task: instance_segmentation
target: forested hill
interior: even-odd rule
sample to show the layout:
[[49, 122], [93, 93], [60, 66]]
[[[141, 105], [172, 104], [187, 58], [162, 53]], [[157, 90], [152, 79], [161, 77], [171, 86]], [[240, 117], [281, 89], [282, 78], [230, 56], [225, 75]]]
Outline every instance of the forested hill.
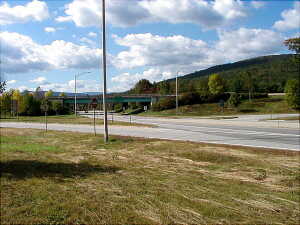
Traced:
[[238, 70], [239, 71], [251, 69], [255, 68], [259, 70], [261, 70], [260, 69], [265, 71], [269, 66], [269, 69], [275, 69], [277, 73], [282, 72], [279, 70], [285, 69], [277, 66], [281, 64], [284, 68], [284, 65], [290, 64], [291, 60], [290, 59], [295, 55], [291, 54], [285, 54], [283, 55], [276, 55], [264, 56], [245, 60], [221, 65], [214, 66], [204, 70], [199, 71], [183, 76], [184, 79], [189, 79], [196, 78], [202, 76], [206, 76], [215, 73], [219, 73]]
[[[297, 78], [299, 77], [299, 63], [296, 63], [294, 54], [284, 54], [280, 55], [276, 55], [264, 56], [222, 65], [215, 66], [180, 77], [180, 86], [182, 91], [188, 91], [193, 88], [198, 89], [199, 83], [200, 81], [206, 79], [210, 75], [216, 73], [220, 74], [227, 82], [227, 91], [237, 91], [237, 89], [245, 89], [243, 82], [245, 73], [251, 73], [257, 91], [264, 92], [282, 92], [284, 88], [285, 83], [288, 79]], [[166, 82], [169, 83], [171, 89], [173, 89], [175, 78], [159, 82], [155, 85], [162, 86], [166, 86]]]

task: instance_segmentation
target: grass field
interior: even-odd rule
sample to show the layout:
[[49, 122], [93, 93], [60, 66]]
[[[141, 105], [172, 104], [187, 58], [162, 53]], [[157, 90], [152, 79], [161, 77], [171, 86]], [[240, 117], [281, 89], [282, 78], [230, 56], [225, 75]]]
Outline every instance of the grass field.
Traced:
[[299, 153], [234, 147], [199, 144], [187, 142], [137, 139], [121, 137], [113, 137], [108, 145], [102, 144], [102, 136], [95, 137], [88, 134], [50, 131], [46, 134], [41, 130], [1, 128], [1, 224], [169, 224], [299, 224], [299, 196], [300, 192]]
[[218, 103], [199, 104], [184, 106], [179, 107], [178, 114], [176, 114], [176, 109], [165, 110], [160, 112], [154, 112], [150, 111], [140, 114], [144, 116], [199, 116], [204, 116], [217, 115], [215, 116], [242, 114], [268, 114], [275, 113], [299, 113], [299, 111], [295, 110], [289, 108], [283, 96], [270, 96], [269, 98], [255, 99], [251, 102], [247, 100], [242, 101], [242, 103], [236, 108], [225, 108], [223, 112], [222, 108], [221, 108]]
[[[76, 116], [73, 115], [60, 115], [56, 116], [48, 116], [47, 118], [47, 122], [49, 123], [70, 124], [76, 124], [93, 125], [93, 118], [89, 118], [81, 116], [74, 117]], [[30, 122], [45, 123], [45, 117], [43, 116], [22, 116], [18, 118], [17, 117], [7, 118], [6, 119], [2, 118], [1, 121], [10, 122]], [[114, 121], [112, 121], [112, 117], [110, 115], [108, 118], [108, 122], [110, 125], [131, 126], [133, 126], [153, 127], [154, 126], [143, 124], [134, 123], [132, 122], [131, 124], [128, 116], [128, 122]], [[103, 124], [103, 120], [101, 119], [96, 119], [96, 124], [98, 125]]]

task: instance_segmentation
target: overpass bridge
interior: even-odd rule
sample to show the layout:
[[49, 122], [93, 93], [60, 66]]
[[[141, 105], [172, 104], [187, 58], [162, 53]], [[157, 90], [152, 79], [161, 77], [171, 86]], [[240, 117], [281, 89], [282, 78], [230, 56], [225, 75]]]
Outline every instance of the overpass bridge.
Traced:
[[[112, 96], [114, 95], [108, 95], [105, 101], [109, 104], [116, 104], [120, 103], [125, 104], [136, 102], [134, 103], [143, 103], [146, 105], [151, 105], [156, 102], [163, 98], [171, 97], [175, 97], [175, 95], [166, 95], [150, 94], [147, 94], [143, 95], [118, 95]], [[98, 104], [101, 105], [102, 103], [103, 96], [101, 95], [88, 95], [86, 96], [77, 96], [76, 99], [77, 105], [83, 105], [87, 106], [87, 105], [91, 104], [93, 99], [97, 99]], [[75, 104], [75, 98], [74, 96], [70, 97], [66, 97], [50, 97], [49, 100], [52, 101], [61, 101], [63, 105], [70, 105], [70, 106]]]

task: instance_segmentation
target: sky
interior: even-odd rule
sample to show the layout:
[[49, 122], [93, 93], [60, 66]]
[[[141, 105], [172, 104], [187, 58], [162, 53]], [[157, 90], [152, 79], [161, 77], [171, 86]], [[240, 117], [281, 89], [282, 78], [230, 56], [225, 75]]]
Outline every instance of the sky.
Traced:
[[[300, 1], [285, 0], [277, 1], [267, 0], [263, 1], [213, 0], [106, 0], [107, 34], [107, 79], [109, 92], [120, 92], [130, 89], [139, 79], [146, 79], [155, 82], [175, 77], [177, 73], [181, 75], [208, 68], [212, 66], [267, 55], [290, 53], [283, 44], [284, 39], [299, 36], [300, 32]], [[77, 87], [79, 92], [94, 92], [102, 91], [102, 15], [101, 0], [52, 0], [6, 1], [0, 0], [0, 40], [1, 78], [7, 80], [7, 89], [34, 90], [39, 86], [45, 91], [49, 90], [67, 92], [74, 92], [74, 78], [77, 74]]]

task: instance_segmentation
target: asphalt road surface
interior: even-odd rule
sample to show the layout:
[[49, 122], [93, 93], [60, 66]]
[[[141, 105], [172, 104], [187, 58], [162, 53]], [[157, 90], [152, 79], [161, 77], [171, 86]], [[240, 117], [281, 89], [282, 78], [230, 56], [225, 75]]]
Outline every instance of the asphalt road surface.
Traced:
[[[138, 123], [150, 124], [157, 126], [152, 128], [148, 127], [130, 126], [109, 126], [109, 133], [116, 135], [163, 139], [188, 141], [243, 146], [268, 148], [300, 151], [300, 138], [299, 123], [292, 121], [262, 121], [271, 115], [253, 116], [240, 116], [237, 118], [222, 120], [217, 119], [193, 118], [173, 119], [165, 118], [141, 117], [135, 116], [130, 118], [129, 116], [115, 116], [109, 115], [110, 119], [122, 121], [130, 121]], [[93, 126], [85, 125], [57, 124], [48, 124], [48, 130], [57, 130], [81, 132], [94, 133]], [[45, 124], [35, 123], [25, 123], [3, 122], [0, 125], [1, 127], [32, 128], [43, 129]], [[103, 126], [97, 126], [97, 133], [103, 133]], [[276, 115], [280, 117], [287, 115]]]

